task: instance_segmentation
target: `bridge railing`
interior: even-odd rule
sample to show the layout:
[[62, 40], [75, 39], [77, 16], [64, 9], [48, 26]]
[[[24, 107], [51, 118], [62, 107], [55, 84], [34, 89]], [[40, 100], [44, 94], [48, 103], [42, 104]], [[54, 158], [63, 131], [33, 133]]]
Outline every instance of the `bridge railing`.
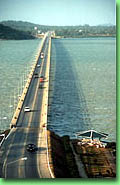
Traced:
[[39, 58], [43, 47], [47, 36], [48, 34], [47, 32], [42, 40], [41, 45], [40, 43], [40, 48], [39, 48], [36, 56], [35, 63], [34, 63], [30, 73], [29, 75], [26, 83], [21, 96], [18, 103], [17, 107], [13, 116], [10, 124], [10, 128], [16, 127], [18, 117], [19, 117], [24, 101], [28, 90], [30, 85], [31, 81], [32, 80], [35, 69], [38, 62], [38, 60]]
[[48, 149], [47, 134], [47, 121], [48, 107], [48, 103], [49, 87], [49, 78], [50, 66], [50, 62], [51, 46], [51, 38], [50, 36], [49, 43], [47, 57], [46, 67], [45, 76], [44, 86], [45, 88], [43, 90], [42, 104], [41, 109], [40, 127], [42, 131], [42, 133], [41, 131], [39, 138], [40, 136], [41, 140], [44, 140], [45, 144], [44, 142], [44, 147], [46, 147], [47, 155], [46, 153], [47, 157], [46, 155], [47, 159], [47, 164], [51, 178], [55, 178], [50, 166], [49, 159]]

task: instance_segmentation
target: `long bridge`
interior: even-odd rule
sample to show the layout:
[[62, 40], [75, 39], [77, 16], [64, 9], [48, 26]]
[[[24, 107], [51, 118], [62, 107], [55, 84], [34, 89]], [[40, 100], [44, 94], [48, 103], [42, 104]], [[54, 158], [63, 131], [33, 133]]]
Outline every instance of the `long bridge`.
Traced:
[[[55, 178], [55, 177], [50, 167], [51, 165], [51, 161], [49, 161], [48, 147], [47, 126], [48, 105], [49, 87], [50, 58], [51, 48], [51, 37], [53, 37], [52, 32], [47, 32], [44, 36], [40, 45], [36, 58], [35, 62], [28, 77], [27, 81], [10, 124], [10, 131], [7, 137], [2, 133], [0, 136], [2, 139], [0, 145], [0, 177], [5, 179], [20, 178]], [[100, 145], [103, 143], [93, 140], [89, 140], [84, 138], [83, 141], [70, 141], [70, 146], [74, 155], [76, 164], [79, 172], [80, 177], [86, 178], [89, 177], [108, 177], [115, 177], [116, 172], [115, 169], [115, 158], [113, 152], [115, 153], [115, 145], [113, 145], [113, 149], [108, 147], [109, 148], [104, 148], [105, 145]], [[69, 159], [67, 164], [71, 163], [71, 158], [70, 161]], [[93, 154], [91, 158], [91, 150]], [[80, 160], [82, 155], [82, 161]], [[68, 147], [68, 142], [66, 144]], [[97, 151], [99, 153], [98, 157]], [[86, 172], [84, 169], [85, 166]]]
[[[36, 56], [36, 60], [33, 66], [28, 78], [22, 94], [18, 103], [18, 105], [12, 119], [10, 126], [10, 132], [6, 138], [4, 138], [4, 142], [2, 144], [0, 154], [1, 158], [0, 167], [0, 173], [2, 178], [55, 178], [50, 168], [49, 163], [48, 151], [47, 136], [47, 114], [48, 102], [49, 80], [50, 59], [51, 41], [51, 35], [48, 31], [42, 40], [38, 53]], [[29, 148], [29, 144], [34, 144], [37, 148], [36, 152], [29, 152], [27, 149], [27, 145]], [[25, 107], [30, 107], [30, 111], [25, 112]], [[40, 57], [42, 53], [44, 53], [44, 57]], [[41, 75], [44, 80], [40, 81]]]

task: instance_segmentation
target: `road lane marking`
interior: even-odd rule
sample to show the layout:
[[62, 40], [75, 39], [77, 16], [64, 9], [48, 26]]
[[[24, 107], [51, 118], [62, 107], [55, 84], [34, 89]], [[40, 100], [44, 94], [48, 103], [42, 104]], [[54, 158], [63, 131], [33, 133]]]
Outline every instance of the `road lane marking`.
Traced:
[[[42, 167], [42, 170], [44, 165], [43, 175], [46, 173], [47, 178], [55, 178], [51, 170], [49, 163], [48, 151], [47, 134], [47, 130], [46, 126], [44, 127], [42, 127], [44, 123], [46, 120], [47, 122], [46, 117], [48, 115], [44, 115], [44, 105], [45, 103], [45, 107], [48, 103], [48, 96], [49, 80], [49, 71], [50, 63], [49, 59], [50, 60], [49, 56], [50, 48], [49, 50], [50, 45], [49, 43], [48, 52], [46, 53], [48, 53], [46, 61], [45, 77], [47, 77], [48, 81], [46, 87], [47, 85], [47, 90], [45, 88], [43, 91], [42, 104], [40, 117], [39, 121], [40, 120], [40, 128], [42, 128], [43, 132], [41, 133], [39, 133], [39, 137], [42, 139], [38, 140], [38, 148], [39, 146], [45, 148], [44, 154], [42, 153], [44, 155], [37, 156], [38, 169], [39, 173], [41, 173], [41, 169]], [[45, 121], [42, 118], [43, 117], [45, 116]], [[45, 165], [47, 170], [48, 171], [45, 171]], [[46, 112], [46, 107], [45, 109], [45, 114]], [[46, 97], [46, 95], [47, 96], [47, 100]], [[41, 123], [42, 123], [43, 123], [42, 126]], [[47, 95], [46, 94], [47, 91]]]
[[[7, 161], [9, 161], [9, 155], [12, 154], [15, 154], [13, 152], [16, 152], [14, 151], [12, 151], [12, 153], [11, 152], [11, 149], [15, 142], [15, 138], [17, 133], [15, 132], [16, 133], [13, 132], [12, 139], [11, 137], [11, 142], [8, 148], [6, 153], [5, 158], [2, 169], [2, 177], [8, 178], [7, 177], [8, 170], [7, 167]], [[26, 145], [26, 141], [28, 136], [29, 129], [28, 128], [28, 132], [24, 133], [26, 134], [24, 140], [25, 142], [22, 144]], [[25, 154], [25, 148], [24, 146], [22, 151], [21, 149], [21, 155], [24, 154]], [[25, 168], [22, 169], [22, 175], [26, 176], [25, 175]], [[16, 130], [14, 127], [14, 129], [10, 129], [13, 131], [17, 131]], [[21, 175], [21, 172], [19, 170], [21, 169], [19, 167], [18, 171], [20, 172]], [[43, 63], [42, 64], [43, 66]], [[40, 70], [41, 72], [41, 69]], [[39, 83], [39, 80], [38, 81]], [[11, 174], [12, 176], [12, 173]]]
[[[46, 54], [46, 50], [48, 50], [47, 43], [46, 43], [44, 51], [44, 55], [45, 55], [43, 59], [42, 58], [42, 63], [39, 74], [41, 75], [44, 67], [45, 67], [46, 60], [45, 59]], [[32, 107], [32, 111], [34, 109], [36, 100], [37, 98], [37, 96], [39, 84], [40, 83], [38, 79], [38, 81], [36, 87], [36, 89], [33, 102]], [[30, 117], [28, 122], [28, 126], [29, 128], [32, 121], [33, 115], [35, 113], [31, 112]]]
[[[39, 84], [40, 83], [39, 80], [39, 78], [36, 86], [36, 89], [33, 102], [31, 110], [35, 109], [34, 108], [37, 96]], [[33, 114], [33, 113], [34, 112], [31, 112], [30, 117], [28, 122], [28, 126], [29, 128], [32, 120]], [[41, 75], [43, 67], [44, 61], [42, 61], [42, 66], [41, 66], [39, 74]]]

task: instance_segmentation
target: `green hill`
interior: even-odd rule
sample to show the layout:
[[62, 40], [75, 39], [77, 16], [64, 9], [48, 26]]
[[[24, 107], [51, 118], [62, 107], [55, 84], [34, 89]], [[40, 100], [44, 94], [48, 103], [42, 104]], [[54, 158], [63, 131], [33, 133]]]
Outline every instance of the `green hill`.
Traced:
[[35, 37], [31, 35], [31, 34], [24, 31], [17, 30], [12, 28], [8, 26], [2, 25], [4, 24], [0, 24], [0, 39], [13, 40], [13, 39], [16, 40], [23, 40], [30, 39], [34, 39]]
[[53, 31], [53, 27], [52, 26], [48, 26], [36, 24], [28, 22], [20, 21], [14, 21], [11, 20], [7, 21], [3, 21], [0, 23], [6, 26], [8, 26], [14, 29], [27, 32], [34, 34], [36, 34], [36, 30], [33, 28], [37, 27], [40, 31], [45, 32], [52, 29]]
[[[28, 22], [20, 21], [12, 21], [8, 20], [10, 21], [2, 21], [1, 23], [6, 26], [8, 26], [12, 28], [20, 31], [24, 31], [30, 34], [35, 35], [39, 29], [40, 32], [55, 31], [56, 36], [69, 37], [73, 38], [88, 37], [115, 37], [116, 35], [116, 26], [114, 25], [107, 25], [89, 26], [88, 24], [84, 25], [72, 26], [53, 26], [41, 25]], [[34, 28], [37, 27], [37, 30]]]

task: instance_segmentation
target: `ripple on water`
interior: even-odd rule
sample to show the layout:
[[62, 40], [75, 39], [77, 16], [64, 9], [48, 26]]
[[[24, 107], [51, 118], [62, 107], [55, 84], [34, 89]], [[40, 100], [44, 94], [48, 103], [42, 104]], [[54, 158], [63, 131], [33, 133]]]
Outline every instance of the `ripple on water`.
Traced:
[[115, 101], [116, 91], [115, 82], [116, 78], [115, 51], [115, 39], [105, 39], [69, 39], [53, 40], [52, 45], [51, 68], [54, 69], [51, 74], [50, 91], [51, 95], [50, 117], [48, 118], [49, 124], [49, 128], [53, 130], [60, 135], [69, 135], [74, 138], [74, 133], [82, 130], [95, 129], [99, 131], [105, 132], [109, 134], [109, 140], [116, 140], [116, 105]]

